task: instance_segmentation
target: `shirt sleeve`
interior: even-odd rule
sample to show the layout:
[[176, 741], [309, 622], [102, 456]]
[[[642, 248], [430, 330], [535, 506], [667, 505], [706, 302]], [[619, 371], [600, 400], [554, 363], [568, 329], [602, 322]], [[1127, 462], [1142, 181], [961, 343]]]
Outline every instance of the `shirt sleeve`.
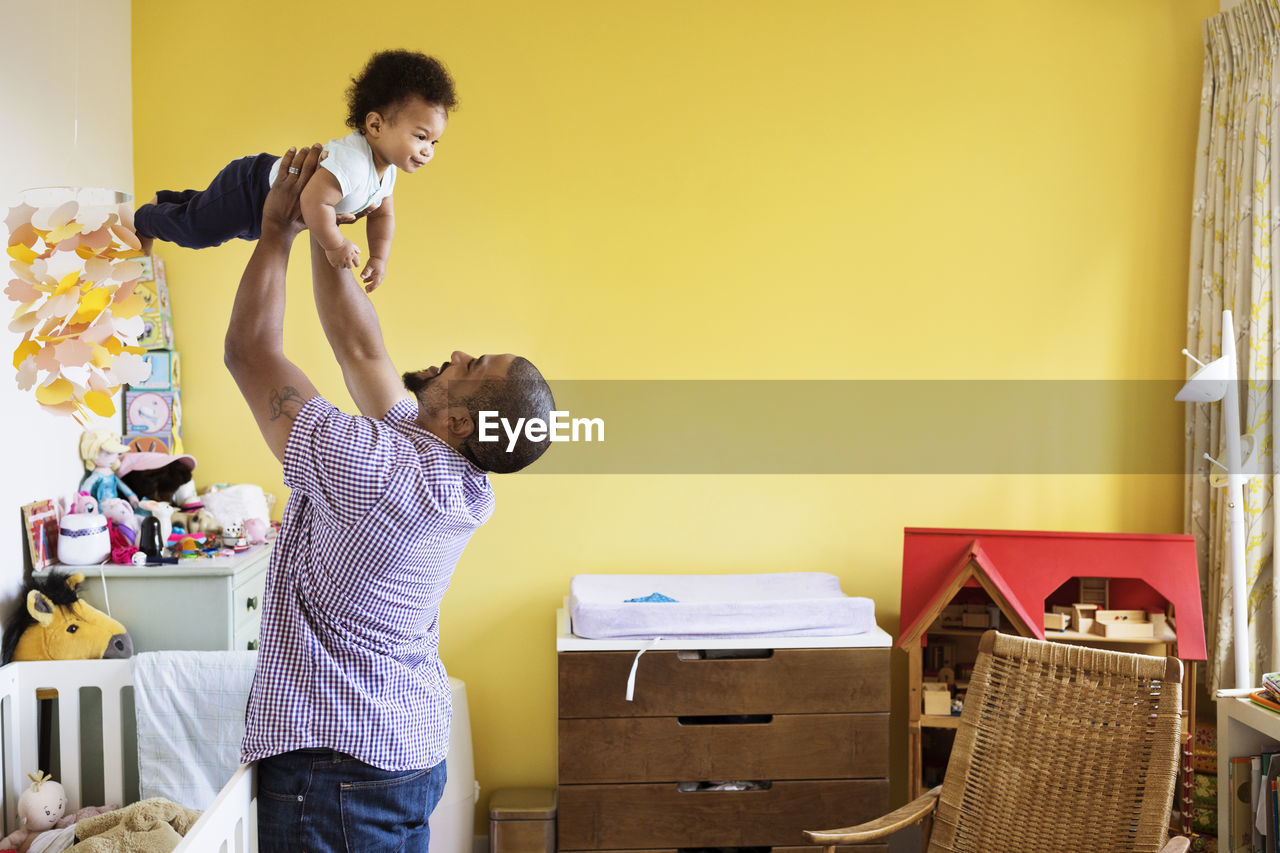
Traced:
[[367, 164], [359, 154], [346, 145], [333, 144], [324, 146], [329, 155], [319, 165], [333, 174], [339, 183], [344, 199], [361, 188], [356, 185], [356, 176], [367, 170]]
[[343, 413], [322, 397], [316, 396], [306, 402], [296, 417], [284, 452], [284, 484], [308, 497], [334, 524], [349, 525], [358, 522], [382, 498], [394, 476], [412, 461], [412, 447], [398, 432], [380, 421]]

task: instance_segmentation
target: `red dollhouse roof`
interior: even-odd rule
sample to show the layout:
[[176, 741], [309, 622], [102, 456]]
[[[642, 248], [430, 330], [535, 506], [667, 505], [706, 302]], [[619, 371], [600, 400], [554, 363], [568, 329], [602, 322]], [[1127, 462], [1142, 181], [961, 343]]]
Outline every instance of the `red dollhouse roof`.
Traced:
[[1178, 656], [1185, 660], [1206, 660], [1198, 568], [1193, 536], [993, 530], [906, 528], [904, 538], [899, 646], [919, 641], [932, 618], [931, 610], [938, 597], [971, 562], [1002, 595], [1038, 637], [1044, 639], [1043, 616], [1045, 601], [1063, 584], [1077, 576], [1141, 580], [1172, 605], [1178, 638]]

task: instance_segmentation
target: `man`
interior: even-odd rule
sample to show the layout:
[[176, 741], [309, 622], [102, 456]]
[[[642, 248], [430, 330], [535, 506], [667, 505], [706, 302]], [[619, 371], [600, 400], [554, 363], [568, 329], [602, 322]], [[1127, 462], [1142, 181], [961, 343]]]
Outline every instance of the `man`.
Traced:
[[473, 357], [456, 351], [445, 364], [399, 377], [390, 361], [373, 306], [347, 269], [335, 270], [312, 240], [313, 292], [323, 327], [362, 418], [337, 411], [282, 352], [286, 270], [292, 241], [304, 228], [297, 199], [320, 159], [320, 146], [286, 153], [264, 209], [262, 232], [237, 291], [225, 345], [225, 360], [273, 453], [283, 462], [284, 482], [292, 489], [268, 572], [257, 667], [249, 702], [242, 758], [259, 761], [259, 841], [261, 851], [427, 850], [428, 816], [443, 792], [452, 694], [438, 654], [438, 613], [452, 570], [472, 533], [492, 512], [493, 498], [485, 470], [516, 471], [541, 455], [549, 442], [520, 444], [507, 455], [503, 444], [477, 441], [478, 412], [495, 409], [504, 417], [548, 416], [553, 404], [548, 386], [531, 363], [510, 354]]

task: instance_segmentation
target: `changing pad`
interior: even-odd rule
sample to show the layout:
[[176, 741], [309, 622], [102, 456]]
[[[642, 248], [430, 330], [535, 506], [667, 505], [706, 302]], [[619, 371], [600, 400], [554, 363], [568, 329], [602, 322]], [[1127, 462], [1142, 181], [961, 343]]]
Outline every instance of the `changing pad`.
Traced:
[[[824, 572], [709, 575], [686, 575], [586, 574], [574, 576], [570, 585], [569, 608], [573, 634], [589, 639], [708, 638], [836, 636], [864, 633], [876, 627], [872, 599], [844, 595], [838, 577]], [[659, 600], [664, 596], [675, 601]]]

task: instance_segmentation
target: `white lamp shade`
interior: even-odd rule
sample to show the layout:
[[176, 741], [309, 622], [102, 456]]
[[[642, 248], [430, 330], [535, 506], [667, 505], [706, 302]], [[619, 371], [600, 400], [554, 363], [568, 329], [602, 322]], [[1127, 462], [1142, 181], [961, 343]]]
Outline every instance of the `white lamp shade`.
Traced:
[[1223, 399], [1231, 382], [1235, 381], [1234, 366], [1229, 357], [1224, 356], [1201, 367], [1184, 385], [1174, 399], [1181, 402], [1215, 402]]

